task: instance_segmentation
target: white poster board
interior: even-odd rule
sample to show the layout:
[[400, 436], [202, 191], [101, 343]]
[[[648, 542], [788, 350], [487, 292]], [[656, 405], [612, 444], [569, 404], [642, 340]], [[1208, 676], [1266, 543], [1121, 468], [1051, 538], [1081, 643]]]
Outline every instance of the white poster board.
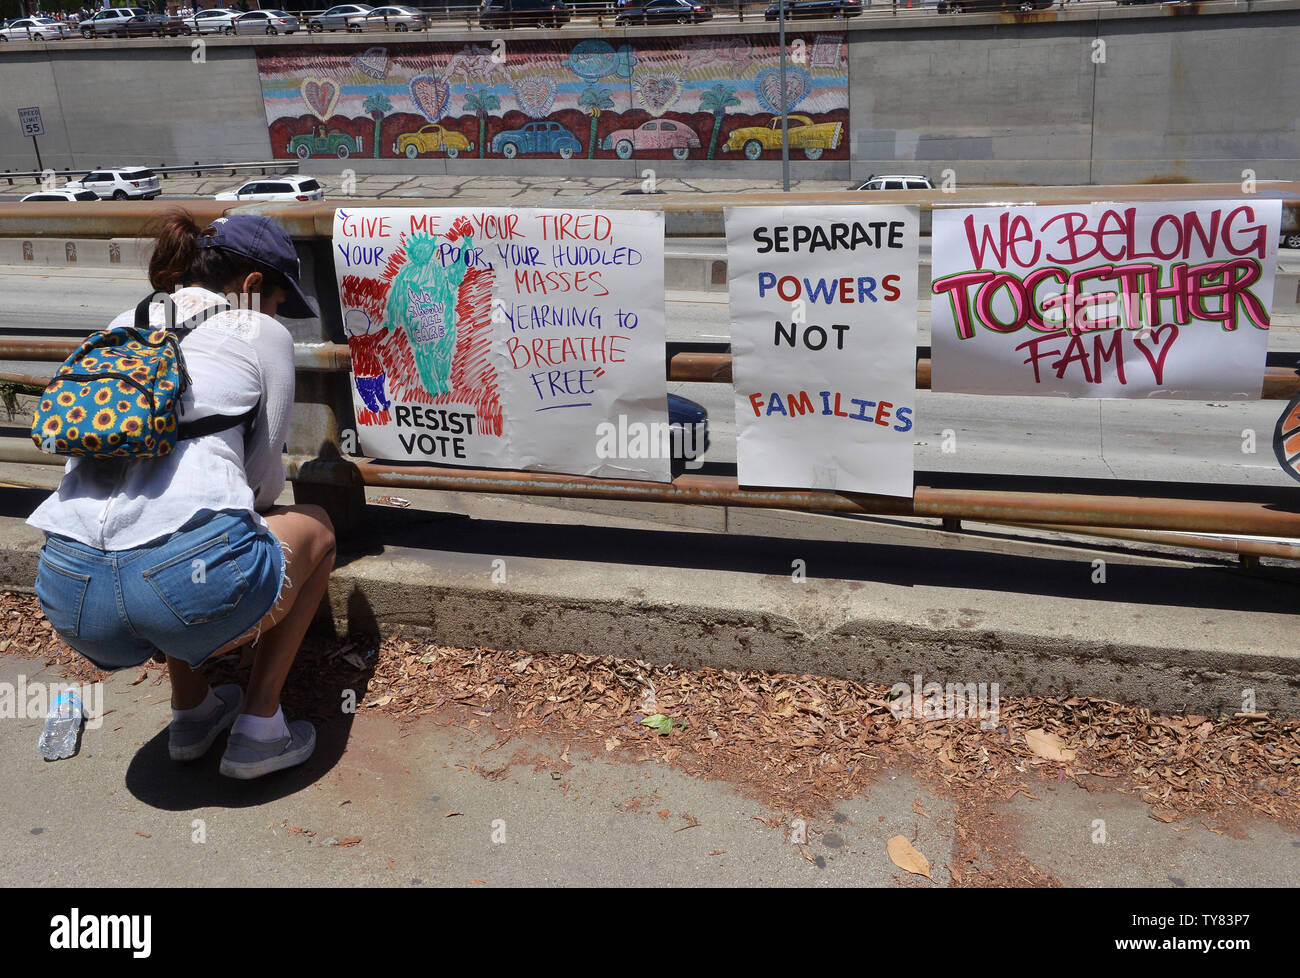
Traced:
[[935, 210], [933, 223], [932, 386], [935, 391], [1092, 397], [1160, 397], [1184, 399], [1258, 399], [1262, 388], [1281, 214], [1280, 200], [1183, 201]]
[[[375, 458], [669, 481], [669, 452], [653, 434], [667, 430], [663, 288], [663, 217], [652, 212], [464, 207], [430, 209], [345, 207], [335, 211], [334, 258], [345, 328], [352, 357], [353, 395], [362, 453]], [[609, 437], [610, 426], [631, 436]]]
[[865, 206], [728, 208], [726, 220], [739, 482], [747, 486], [799, 487], [912, 497], [919, 217], [916, 206]]

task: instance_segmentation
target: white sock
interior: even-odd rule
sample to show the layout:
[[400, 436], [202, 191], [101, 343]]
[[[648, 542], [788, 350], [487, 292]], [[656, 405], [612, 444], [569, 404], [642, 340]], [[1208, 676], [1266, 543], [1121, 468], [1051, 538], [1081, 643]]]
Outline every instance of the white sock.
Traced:
[[277, 741], [290, 734], [281, 707], [277, 707], [276, 713], [269, 717], [263, 717], [242, 713], [236, 718], [231, 729], [231, 734], [241, 734], [255, 740], [267, 742]]
[[210, 687], [203, 702], [197, 706], [189, 709], [172, 709], [173, 722], [182, 721], [203, 721], [212, 717], [224, 706], [223, 702]]

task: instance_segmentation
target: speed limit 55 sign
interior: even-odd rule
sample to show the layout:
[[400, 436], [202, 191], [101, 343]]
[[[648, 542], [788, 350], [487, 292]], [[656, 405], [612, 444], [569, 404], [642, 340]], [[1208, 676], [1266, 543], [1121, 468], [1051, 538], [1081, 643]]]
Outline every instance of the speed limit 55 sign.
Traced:
[[39, 136], [44, 135], [40, 107], [28, 107], [18, 109], [20, 125], [24, 136]]

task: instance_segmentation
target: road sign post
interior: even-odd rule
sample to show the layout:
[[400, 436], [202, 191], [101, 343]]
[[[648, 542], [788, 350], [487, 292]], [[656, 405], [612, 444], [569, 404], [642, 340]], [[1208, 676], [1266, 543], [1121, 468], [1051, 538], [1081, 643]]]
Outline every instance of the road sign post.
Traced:
[[40, 172], [44, 170], [39, 151], [37, 137], [44, 134], [40, 107], [27, 107], [18, 109], [19, 121], [23, 134], [32, 138], [37, 161], [37, 168]]

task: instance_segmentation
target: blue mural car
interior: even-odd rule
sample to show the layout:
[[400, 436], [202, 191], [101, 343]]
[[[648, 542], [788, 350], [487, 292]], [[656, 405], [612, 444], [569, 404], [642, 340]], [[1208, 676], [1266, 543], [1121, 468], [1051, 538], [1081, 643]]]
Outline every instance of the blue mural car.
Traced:
[[496, 134], [491, 141], [490, 150], [494, 153], [499, 153], [507, 158], [514, 158], [520, 154], [557, 154], [564, 159], [569, 159], [576, 153], [581, 153], [581, 144], [574, 134], [559, 123], [547, 121], [529, 122], [520, 129], [506, 131]]

